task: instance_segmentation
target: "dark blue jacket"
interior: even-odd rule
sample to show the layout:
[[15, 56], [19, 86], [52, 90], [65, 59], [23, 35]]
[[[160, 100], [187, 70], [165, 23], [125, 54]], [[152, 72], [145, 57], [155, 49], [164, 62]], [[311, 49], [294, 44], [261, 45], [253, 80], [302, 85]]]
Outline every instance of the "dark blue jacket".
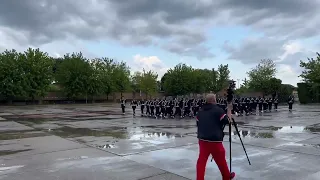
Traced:
[[224, 132], [223, 132], [225, 124], [229, 124], [228, 118], [223, 109], [214, 104], [205, 104], [200, 110], [197, 115], [197, 121], [198, 133], [197, 138], [201, 140], [213, 142], [222, 142], [224, 137]]

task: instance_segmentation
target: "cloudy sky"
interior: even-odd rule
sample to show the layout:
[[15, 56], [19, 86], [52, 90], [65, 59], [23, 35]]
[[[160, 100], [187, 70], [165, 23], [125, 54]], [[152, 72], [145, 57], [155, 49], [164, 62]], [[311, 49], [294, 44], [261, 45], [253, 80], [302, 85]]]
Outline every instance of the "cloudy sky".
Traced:
[[297, 77], [300, 73], [299, 60], [305, 60], [309, 57], [315, 57], [320, 45], [318, 28], [320, 24], [320, 0], [280, 0], [274, 1], [256, 0], [103, 0], [7, 0], [1, 2], [0, 11], [0, 51], [13, 48], [22, 51], [29, 47], [38, 47], [54, 56], [60, 56], [69, 52], [83, 52], [88, 58], [101, 57], [109, 57], [125, 61], [135, 71], [144, 68], [154, 70], [161, 75], [168, 69], [182, 62], [197, 68], [215, 68], [220, 64], [229, 64], [232, 78], [240, 81], [246, 77], [246, 72], [256, 65], [262, 58], [270, 58], [277, 62], [278, 68], [277, 77], [282, 79], [284, 83], [295, 85], [301, 80]]

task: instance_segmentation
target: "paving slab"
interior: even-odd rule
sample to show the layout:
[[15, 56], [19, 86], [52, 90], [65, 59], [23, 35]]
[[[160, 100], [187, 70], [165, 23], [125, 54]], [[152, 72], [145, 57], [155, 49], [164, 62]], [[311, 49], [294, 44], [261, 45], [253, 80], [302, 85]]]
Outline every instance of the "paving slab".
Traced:
[[0, 168], [0, 179], [6, 180], [21, 179], [22, 176], [24, 180], [44, 179], [55, 180], [59, 179], [78, 180], [95, 180], [99, 179], [122, 180], [134, 180], [143, 179], [165, 173], [165, 171], [146, 165], [137, 163], [133, 161], [121, 157], [115, 156], [98, 150], [83, 148], [85, 149], [80, 149], [56, 152], [52, 153], [35, 155], [30, 157], [21, 157], [13, 160], [9, 160], [2, 162], [2, 166]]
[[[127, 107], [125, 115], [121, 115], [121, 110], [119, 104], [89, 104], [85, 105], [71, 105], [0, 107], [0, 111], [6, 119], [12, 119], [16, 122], [9, 124], [3, 124], [11, 121], [1, 121], [0, 126], [5, 130], [0, 137], [0, 179], [40, 179], [108, 179], [148, 179], [152, 180], [175, 179], [195, 179], [195, 166], [198, 154], [198, 149], [196, 135], [196, 124], [194, 119], [156, 119], [139, 116], [139, 109], [136, 117], [132, 117], [132, 110]], [[294, 112], [288, 112], [288, 107], [280, 106], [279, 111], [275, 112], [239, 117], [235, 117], [241, 135], [253, 166], [249, 166], [234, 127], [232, 134], [232, 160], [233, 169], [237, 174], [237, 179], [318, 179], [320, 170], [319, 151], [320, 124], [319, 120], [320, 110], [319, 106], [302, 106], [294, 104]], [[221, 179], [219, 171], [214, 163], [208, 162], [207, 179]], [[228, 127], [226, 127], [224, 144], [229, 158]]]
[[142, 179], [140, 180], [191, 180], [188, 178], [184, 178], [186, 177], [179, 176], [175, 174], [169, 173], [166, 173], [162, 174], [155, 176]]
[[[237, 179], [300, 179], [319, 171], [320, 167], [314, 165], [319, 163], [317, 158], [313, 156], [303, 155], [299, 154], [261, 148], [246, 146], [247, 151], [252, 165], [249, 166], [245, 155], [240, 145], [232, 144], [232, 168], [237, 174]], [[175, 148], [148, 152], [137, 155], [133, 155], [127, 156], [127, 158], [142, 163], [148, 164], [154, 166], [190, 179], [195, 179], [195, 168], [198, 155], [198, 149], [197, 145], [190, 145], [192, 146], [181, 148]], [[206, 174], [206, 179], [221, 179], [220, 173], [215, 163], [208, 160]], [[229, 149], [228, 143], [225, 143], [225, 148], [227, 152], [227, 160], [229, 157], [228, 149]]]
[[12, 113], [0, 113], [0, 116], [5, 116], [14, 115]]
[[167, 148], [174, 147], [184, 146], [197, 143], [197, 139], [193, 137], [189, 136], [184, 136], [179, 134], [175, 134], [153, 130], [148, 132], [137, 127], [133, 128], [127, 129], [128, 133], [125, 138], [115, 138], [108, 136], [96, 137], [90, 136], [86, 136], [71, 138], [76, 141], [80, 142], [93, 147], [97, 147], [109, 152], [122, 156], [130, 154], [134, 154], [159, 149], [163, 149]]
[[0, 132], [11, 131], [18, 131], [29, 130], [33, 130], [33, 128], [29, 127], [13, 121], [0, 121]]
[[85, 147], [84, 145], [67, 140], [56, 136], [46, 136], [42, 137], [37, 137], [20, 139], [6, 140], [0, 141], [1, 145], [0, 148], [0, 152], [8, 152], [9, 156], [4, 156], [1, 158], [15, 158], [19, 156], [23, 156], [50, 152], [65, 150], [80, 148]]

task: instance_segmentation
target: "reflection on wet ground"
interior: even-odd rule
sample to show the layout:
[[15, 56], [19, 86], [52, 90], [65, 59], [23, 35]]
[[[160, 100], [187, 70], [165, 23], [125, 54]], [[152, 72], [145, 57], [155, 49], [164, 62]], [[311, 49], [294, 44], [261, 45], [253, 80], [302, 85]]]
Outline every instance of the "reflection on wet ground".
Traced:
[[20, 119], [16, 121], [16, 122], [26, 125], [40, 124], [44, 123], [48, 121], [48, 119], [34, 118], [22, 119], [18, 118]]
[[50, 129], [48, 132], [61, 137], [68, 138], [86, 136], [96, 136], [94, 137], [108, 136], [116, 138], [125, 139], [127, 136], [126, 128], [113, 129], [113, 128], [101, 130], [97, 130], [86, 128], [75, 128], [67, 126], [65, 126], [60, 128], [54, 129]]
[[[60, 163], [57, 159], [64, 159], [64, 163], [80, 172], [79, 168], [72, 165], [75, 160], [81, 165], [81, 172], [87, 173], [92, 166], [82, 164], [84, 159], [91, 159], [91, 156], [99, 157], [108, 156], [116, 156], [126, 159], [136, 155], [141, 155], [134, 162], [130, 162], [129, 168], [122, 162], [121, 167], [127, 171], [122, 171], [119, 175], [127, 173], [136, 174], [140, 173], [141, 168], [135, 168], [133, 173], [132, 168], [142, 164], [166, 170], [191, 179], [195, 176], [194, 167], [198, 153], [196, 133], [197, 129], [195, 121], [191, 119], [154, 119], [139, 117], [133, 118], [129, 108], [129, 114], [111, 116], [111, 114], [119, 114], [120, 110], [118, 106], [112, 111], [103, 111], [107, 107], [89, 106], [70, 107], [64, 109], [48, 108], [36, 110], [29, 107], [27, 111], [19, 109], [10, 114], [25, 114], [19, 118], [13, 118], [13, 122], [0, 122], [0, 157], [12, 154], [20, 154], [6, 157], [8, 159], [29, 154], [36, 154], [49, 153], [40, 157], [49, 158], [38, 164], [42, 167], [51, 168]], [[303, 108], [290, 113], [285, 110], [277, 112], [245, 117], [235, 117], [239, 130], [239, 134], [248, 150], [248, 154], [254, 166], [247, 167], [243, 160], [244, 154], [239, 144], [237, 132], [232, 128], [234, 168], [239, 171], [239, 179], [257, 178], [261, 175], [267, 177], [261, 179], [277, 179], [278, 176], [266, 176], [276, 170], [288, 174], [300, 170], [290, 171], [295, 164], [309, 162], [320, 155], [320, 124], [318, 118], [320, 114], [319, 107], [313, 109]], [[31, 155], [30, 163], [26, 161], [23, 165], [30, 166], [38, 163], [36, 158]], [[114, 160], [113, 164], [103, 167], [110, 169], [121, 166], [116, 163], [120, 160]], [[320, 171], [320, 164], [316, 162], [313, 166], [315, 172]], [[225, 141], [226, 151], [229, 143], [226, 135]], [[20, 159], [12, 165], [22, 165]], [[218, 169], [210, 169], [211, 172], [218, 173]], [[80, 159], [70, 158], [74, 156], [85, 157]], [[292, 162], [295, 158], [299, 157], [300, 161]], [[69, 150], [69, 155], [60, 155]], [[227, 127], [224, 134], [229, 135]], [[41, 112], [50, 112], [42, 116]], [[79, 154], [73, 154], [76, 148]], [[99, 173], [106, 174], [105, 169]], [[185, 170], [192, 171], [189, 175]], [[5, 119], [11, 119], [9, 115]], [[130, 175], [128, 179], [134, 179]], [[147, 169], [145, 172], [152, 172]], [[110, 159], [105, 158], [105, 162]], [[262, 173], [262, 169], [267, 171]], [[69, 175], [75, 173], [65, 173]], [[40, 179], [50, 179], [44, 177]], [[107, 172], [111, 174], [112, 170]], [[52, 165], [53, 162], [58, 164]], [[25, 151], [31, 152], [21, 153]]]
[[177, 128], [188, 129], [196, 127], [196, 125], [152, 125], [148, 126], [140, 126], [143, 128], [167, 128], [165, 129], [173, 128]]
[[[309, 128], [304, 126], [285, 126], [281, 127], [270, 127], [260, 128], [266, 130], [270, 130], [272, 131], [264, 132], [260, 132], [256, 129], [248, 130], [239, 130], [239, 133], [242, 138], [277, 138], [275, 137], [279, 134], [283, 134], [302, 133], [310, 133], [315, 131], [316, 130], [311, 128], [313, 131], [310, 130], [310, 126]], [[235, 135], [237, 135], [237, 133], [238, 132], [234, 131], [232, 133], [233, 137]], [[226, 132], [225, 131], [225, 135], [227, 135], [230, 133]]]
[[10, 155], [19, 153], [29, 151], [33, 149], [25, 149], [23, 150], [0, 150], [0, 156]]
[[25, 138], [38, 137], [47, 136], [47, 134], [43, 132], [39, 131], [31, 130], [26, 130], [24, 131], [8, 131], [0, 133], [0, 140], [5, 140], [20, 139]]
[[115, 145], [113, 144], [104, 144], [106, 145], [96, 146], [99, 148], [104, 149], [115, 148]]

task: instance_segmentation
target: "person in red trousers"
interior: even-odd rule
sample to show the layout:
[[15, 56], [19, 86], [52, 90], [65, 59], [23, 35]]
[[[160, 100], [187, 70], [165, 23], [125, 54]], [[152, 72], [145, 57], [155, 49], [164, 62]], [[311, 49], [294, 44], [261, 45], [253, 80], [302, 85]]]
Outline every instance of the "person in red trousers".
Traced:
[[228, 111], [225, 115], [225, 111], [216, 105], [216, 98], [215, 94], [208, 94], [206, 97], [206, 103], [199, 111], [197, 115], [197, 127], [198, 131], [197, 133], [197, 137], [199, 141], [199, 155], [196, 167], [197, 171], [197, 180], [204, 180], [206, 166], [209, 156], [212, 155], [212, 157], [216, 163], [220, 171], [222, 176], [222, 180], [229, 180], [235, 178], [235, 172], [230, 173], [229, 170], [226, 159], [226, 152], [224, 147], [222, 143], [224, 136], [224, 126], [230, 123], [229, 118], [231, 119], [231, 109], [229, 104], [228, 107]]

